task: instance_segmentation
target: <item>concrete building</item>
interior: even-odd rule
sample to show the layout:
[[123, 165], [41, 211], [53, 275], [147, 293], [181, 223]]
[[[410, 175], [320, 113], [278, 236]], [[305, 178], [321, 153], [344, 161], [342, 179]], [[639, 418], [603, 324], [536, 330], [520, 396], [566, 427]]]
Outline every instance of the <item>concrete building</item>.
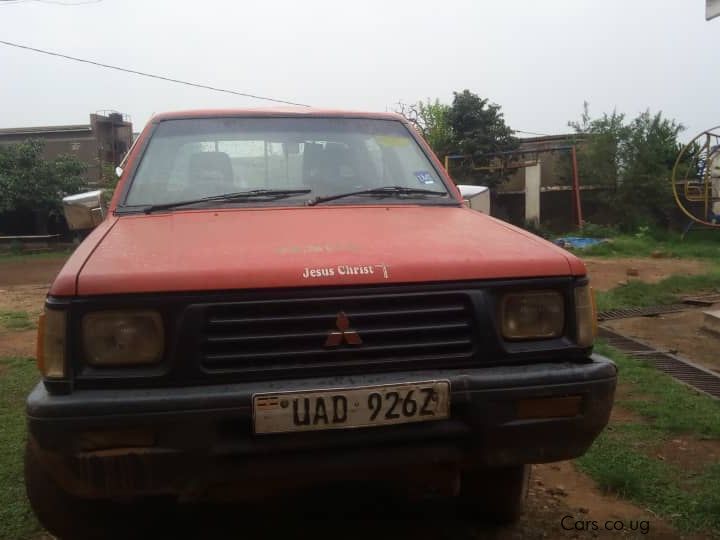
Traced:
[[127, 116], [113, 111], [104, 111], [89, 115], [90, 124], [10, 128], [0, 129], [0, 144], [18, 143], [30, 139], [36, 139], [45, 142], [44, 159], [51, 159], [63, 154], [73, 155], [88, 165], [86, 177], [91, 185], [100, 183], [104, 167], [112, 168], [118, 164], [132, 143], [133, 137], [132, 124]]
[[[493, 215], [522, 226], [531, 223], [558, 230], [570, 230], [578, 225], [577, 203], [573, 186], [572, 146], [581, 152], [584, 145], [584, 137], [576, 134], [557, 135], [522, 138], [518, 149], [507, 163], [513, 170], [507, 181], [502, 183], [494, 190], [492, 203]], [[612, 189], [612, 186], [592, 186], [583, 181], [583, 170], [578, 170], [580, 196], [581, 216], [584, 220], [602, 219], [597, 193], [604, 190]]]

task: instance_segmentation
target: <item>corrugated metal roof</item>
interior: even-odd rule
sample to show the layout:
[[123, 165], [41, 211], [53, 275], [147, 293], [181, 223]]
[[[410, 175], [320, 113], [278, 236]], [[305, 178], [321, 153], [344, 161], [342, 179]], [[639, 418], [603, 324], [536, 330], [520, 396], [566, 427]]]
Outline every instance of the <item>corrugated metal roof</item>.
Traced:
[[527, 137], [518, 137], [519, 144], [528, 143], [544, 143], [548, 142], [569, 141], [575, 139], [581, 140], [585, 138], [585, 134], [571, 133], [566, 134], [562, 134], [550, 135]]

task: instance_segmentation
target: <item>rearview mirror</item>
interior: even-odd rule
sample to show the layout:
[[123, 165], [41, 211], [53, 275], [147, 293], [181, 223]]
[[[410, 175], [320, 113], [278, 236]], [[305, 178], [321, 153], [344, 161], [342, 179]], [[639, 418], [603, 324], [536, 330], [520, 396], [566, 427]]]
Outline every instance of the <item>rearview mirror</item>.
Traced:
[[490, 214], [490, 193], [489, 188], [485, 186], [465, 185], [457, 185], [458, 188], [463, 198], [463, 200], [467, 202], [470, 208], [479, 211], [483, 213]]
[[104, 219], [106, 211], [106, 207], [103, 197], [103, 190], [97, 190], [69, 196], [62, 198], [63, 206], [63, 211], [70, 230], [83, 230], [95, 228]]

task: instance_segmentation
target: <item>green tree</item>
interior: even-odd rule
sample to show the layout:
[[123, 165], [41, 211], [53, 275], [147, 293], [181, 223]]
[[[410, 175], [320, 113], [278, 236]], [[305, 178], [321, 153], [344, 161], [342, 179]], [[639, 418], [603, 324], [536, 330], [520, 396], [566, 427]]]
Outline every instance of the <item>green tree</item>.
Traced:
[[47, 233], [48, 218], [61, 210], [61, 200], [63, 196], [80, 190], [86, 185], [83, 176], [87, 166], [72, 156], [62, 155], [51, 161], [42, 159], [43, 142], [35, 140], [28, 140], [22, 143], [0, 146], [0, 212], [13, 211], [31, 211], [35, 216], [37, 233], [42, 234]]
[[629, 122], [624, 115], [616, 112], [592, 119], [590, 113], [586, 102], [580, 122], [568, 122], [578, 135], [578, 160], [582, 184], [612, 186], [612, 190], [602, 192], [602, 201], [615, 221], [622, 229], [632, 231], [641, 226], [658, 226], [667, 227], [671, 222], [674, 206], [670, 183], [670, 179], [674, 162], [681, 148], [677, 138], [684, 127], [675, 120], [664, 118], [660, 112], [652, 114], [648, 110]]
[[428, 98], [426, 102], [419, 101], [415, 104], [406, 104], [399, 101], [396, 111], [407, 119], [418, 131], [428, 143], [441, 161], [452, 149], [453, 142], [452, 137], [452, 132], [449, 121], [450, 106], [442, 103], [436, 98], [434, 102]]
[[104, 163], [101, 167], [101, 172], [100, 185], [104, 190], [108, 191], [111, 195], [117, 185], [119, 178], [116, 173], [116, 165], [109, 163]]
[[508, 174], [504, 166], [510, 153], [519, 146], [512, 129], [507, 126], [500, 106], [480, 97], [467, 89], [462, 92], [455, 92], [453, 102], [449, 112], [448, 119], [452, 133], [452, 141], [453, 151], [471, 158], [453, 172], [453, 176], [467, 182], [493, 186], [506, 179]]
[[682, 147], [677, 138], [684, 126], [671, 119], [663, 118], [660, 112], [653, 114], [646, 110], [631, 122], [629, 128], [630, 134], [623, 148], [624, 165], [616, 193], [619, 212], [630, 217], [629, 221], [631, 225], [638, 226], [647, 223], [666, 227], [670, 226], [675, 207], [670, 180], [674, 163]]
[[579, 147], [578, 158], [578, 167], [581, 172], [583, 184], [617, 187], [619, 176], [623, 168], [623, 154], [622, 149], [630, 134], [630, 130], [625, 121], [625, 115], [614, 111], [610, 114], [605, 113], [600, 118], [591, 119], [588, 102], [583, 103], [583, 113], [579, 122], [568, 122], [569, 127], [573, 128], [578, 136], [574, 142]]
[[447, 155], [465, 156], [465, 159], [454, 161], [451, 168], [453, 177], [466, 183], [474, 183], [492, 186], [507, 178], [507, 171], [504, 167], [511, 151], [517, 149], [518, 143], [512, 130], [506, 125], [499, 105], [491, 103], [468, 90], [461, 92], [455, 92], [452, 105], [443, 104], [438, 99], [423, 101], [413, 104], [398, 103], [397, 112], [402, 115], [417, 129], [430, 145], [442, 161]]

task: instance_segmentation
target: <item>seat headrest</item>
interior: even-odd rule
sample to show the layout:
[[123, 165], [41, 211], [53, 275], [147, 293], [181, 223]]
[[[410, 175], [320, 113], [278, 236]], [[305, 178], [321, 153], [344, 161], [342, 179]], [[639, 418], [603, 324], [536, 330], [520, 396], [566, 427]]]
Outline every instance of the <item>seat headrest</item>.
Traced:
[[200, 182], [218, 182], [232, 184], [234, 179], [233, 171], [231, 161], [229, 155], [224, 152], [199, 152], [191, 155], [189, 161], [189, 173], [193, 181]]

